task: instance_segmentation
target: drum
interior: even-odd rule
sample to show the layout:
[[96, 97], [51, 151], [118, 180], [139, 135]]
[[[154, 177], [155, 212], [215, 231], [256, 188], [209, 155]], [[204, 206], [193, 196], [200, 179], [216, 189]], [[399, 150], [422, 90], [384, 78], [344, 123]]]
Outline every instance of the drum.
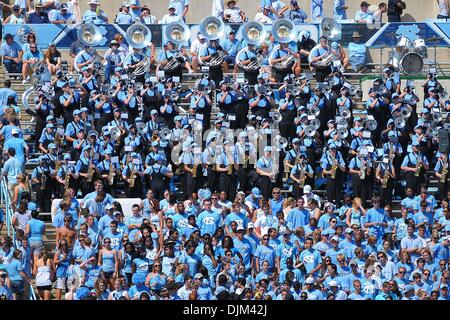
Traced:
[[424, 64], [423, 57], [417, 53], [415, 52], [410, 52], [403, 56], [403, 57], [400, 62], [400, 66], [403, 72], [408, 75], [417, 75], [421, 73], [423, 69]]
[[394, 66], [392, 67], [397, 68], [400, 66], [401, 54], [401, 53], [394, 51], [390, 51], [389, 54], [388, 64]]
[[411, 45], [411, 41], [407, 38], [405, 37], [401, 37], [398, 42], [396, 48], [397, 51], [401, 53], [405, 53], [408, 52]]
[[427, 58], [427, 48], [423, 39], [417, 39], [413, 42], [414, 52], [415, 52], [422, 56], [422, 57]]

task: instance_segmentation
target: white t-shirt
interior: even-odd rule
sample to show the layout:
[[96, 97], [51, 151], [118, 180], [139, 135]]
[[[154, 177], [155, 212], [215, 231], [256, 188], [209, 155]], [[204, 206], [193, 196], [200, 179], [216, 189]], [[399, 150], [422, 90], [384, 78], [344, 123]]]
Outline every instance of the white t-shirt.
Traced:
[[161, 24], [169, 24], [173, 22], [179, 21], [181, 18], [180, 16], [176, 15], [170, 16], [172, 15], [166, 14], [162, 19], [160, 23]]
[[243, 22], [241, 15], [240, 16], [241, 10], [237, 7], [232, 8], [234, 9], [228, 9], [230, 8], [225, 9], [224, 14], [224, 16], [230, 15], [230, 22], [233, 23], [239, 23]]
[[266, 16], [261, 12], [258, 12], [255, 16], [255, 20], [258, 22], [262, 23], [271, 24], [273, 23], [273, 21], [270, 17]]
[[198, 38], [194, 40], [191, 44], [190, 50], [191, 54], [194, 53], [196, 53], [198, 56], [199, 49], [202, 45], [199, 40]]

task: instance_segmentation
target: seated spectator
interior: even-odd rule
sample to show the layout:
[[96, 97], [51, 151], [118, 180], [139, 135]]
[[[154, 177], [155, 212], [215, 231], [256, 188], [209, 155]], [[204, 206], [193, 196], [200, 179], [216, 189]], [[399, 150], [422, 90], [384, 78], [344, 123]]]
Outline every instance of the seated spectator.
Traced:
[[36, 35], [33, 33], [29, 33], [27, 36], [27, 42], [22, 45], [22, 49], [24, 52], [29, 51], [31, 50], [29, 48], [31, 44], [36, 44]]
[[16, 5], [15, 4], [12, 8], [12, 12], [11, 15], [6, 18], [4, 22], [6, 24], [24, 24], [26, 20], [25, 18], [25, 14], [21, 13], [20, 8], [20, 6]]
[[55, 75], [57, 71], [61, 68], [61, 53], [56, 49], [56, 45], [52, 42], [49, 46], [49, 48], [45, 54], [45, 63], [47, 64], [48, 68], [52, 75]]
[[45, 59], [41, 51], [37, 49], [37, 44], [35, 43], [30, 46], [30, 51], [25, 52], [23, 55], [22, 61], [23, 65], [22, 68], [22, 73], [23, 79], [22, 84], [24, 84], [28, 82], [31, 74], [34, 72], [34, 67], [37, 67], [36, 63], [41, 62]]
[[236, 1], [234, 0], [231, 0], [227, 1], [227, 6], [228, 8], [224, 10], [224, 21], [228, 22], [229, 23], [241, 23], [245, 21], [246, 19], [245, 14], [244, 12], [240, 10], [240, 8], [236, 6]]
[[145, 7], [144, 6], [141, 10], [141, 16], [140, 18], [142, 23], [147, 24], [158, 24], [158, 22], [157, 18], [153, 15], [151, 15], [151, 12], [149, 8]]
[[169, 6], [173, 6], [175, 9], [175, 14], [179, 16], [185, 23], [186, 21], [186, 16], [189, 9], [189, 0], [169, 0]]
[[122, 2], [120, 11], [117, 15], [115, 21], [115, 23], [120, 24], [132, 24], [133, 22], [133, 18], [130, 12], [130, 4], [127, 2]]
[[3, 62], [8, 72], [13, 73], [19, 73], [22, 69], [22, 61], [23, 51], [19, 44], [14, 41], [13, 35], [9, 33], [5, 35], [5, 41], [0, 47], [0, 54], [3, 58]]
[[74, 23], [76, 19], [76, 18], [73, 13], [68, 10], [68, 4], [64, 3], [60, 5], [60, 10], [56, 10], [53, 13], [49, 14], [49, 19], [51, 23], [56, 24], [65, 24]]
[[[240, 49], [240, 45], [241, 43], [240, 41], [236, 39], [234, 31], [230, 31], [228, 38], [224, 40], [221, 44], [221, 45], [223, 49], [227, 53], [224, 57], [224, 59], [227, 63], [229, 66], [229, 64], [233, 64], [234, 65], [236, 58], [236, 56]], [[228, 72], [226, 71], [224, 70], [224, 72]]]
[[366, 54], [367, 48], [365, 44], [360, 42], [361, 38], [361, 35], [356, 31], [352, 34], [353, 41], [349, 43], [348, 47], [349, 61], [352, 66], [352, 68], [358, 71], [359, 71], [364, 67], [366, 60]]
[[206, 38], [199, 32], [198, 31], [197, 37], [198, 38], [191, 42], [190, 53], [192, 57], [192, 67], [194, 71], [194, 72], [198, 72], [199, 63], [198, 60], [198, 55], [200, 47], [202, 47], [206, 42]]
[[388, 17], [388, 21], [391, 22], [401, 22], [401, 16], [406, 6], [405, 2], [401, 0], [389, 0], [388, 3], [388, 13], [387, 11]]
[[297, 0], [291, 0], [290, 5], [290, 10], [286, 11], [285, 16], [285, 18], [289, 19], [291, 21], [295, 24], [300, 24], [304, 23], [307, 18], [308, 17], [306, 12], [300, 8], [300, 7]]
[[125, 55], [119, 49], [119, 44], [116, 40], [112, 40], [109, 46], [111, 48], [105, 52], [104, 56], [107, 62], [107, 63], [105, 67], [105, 79], [109, 80], [111, 75], [117, 67], [121, 67], [123, 65], [123, 61], [125, 57]]
[[30, 1], [18, 0], [14, 0], [14, 5], [18, 5], [20, 8], [20, 12], [21, 14], [25, 14], [32, 11], [31, 9], [32, 9], [30, 5]]
[[387, 4], [383, 2], [378, 5], [378, 10], [377, 10], [373, 13], [373, 17], [374, 23], [379, 24], [381, 24], [382, 20], [383, 13], [386, 13], [387, 11]]
[[168, 14], [164, 15], [160, 23], [163, 24], [168, 24], [172, 22], [178, 21], [182, 18], [180, 16], [176, 14], [174, 5], [169, 5], [168, 11], [170, 12]]
[[359, 23], [373, 23], [373, 13], [369, 11], [368, 12], [369, 5], [366, 1], [362, 1], [360, 5], [360, 10], [357, 11], [355, 15], [355, 21]]
[[263, 7], [263, 11], [262, 12], [258, 12], [255, 16], [255, 21], [265, 24], [272, 24], [273, 22], [273, 21], [269, 15], [271, 6], [267, 5]]
[[89, 0], [88, 5], [89, 3], [89, 9], [84, 12], [82, 17], [82, 21], [86, 23], [93, 22], [91, 23], [100, 24], [108, 23], [108, 19], [104, 11], [99, 8], [98, 9], [99, 3], [95, 0]]
[[41, 3], [37, 3], [35, 4], [34, 5], [35, 11], [29, 14], [27, 19], [27, 23], [30, 24], [45, 24], [50, 23], [47, 13], [43, 12], [43, 7]]

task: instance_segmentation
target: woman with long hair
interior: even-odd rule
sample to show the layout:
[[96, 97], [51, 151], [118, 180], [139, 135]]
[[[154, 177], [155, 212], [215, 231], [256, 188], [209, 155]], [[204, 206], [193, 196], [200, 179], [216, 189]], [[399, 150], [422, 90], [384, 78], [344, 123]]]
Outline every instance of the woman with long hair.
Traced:
[[108, 300], [119, 300], [124, 298], [125, 300], [129, 300], [130, 298], [127, 290], [123, 288], [122, 280], [119, 278], [118, 278], [114, 280], [114, 290], [109, 293]]
[[57, 71], [61, 69], [61, 54], [57, 49], [55, 44], [51, 43], [48, 50], [46, 52], [44, 56], [45, 62], [46, 63], [48, 68], [52, 75], [55, 75]]
[[16, 205], [21, 202], [22, 199], [29, 201], [31, 200], [31, 192], [28, 183], [28, 177], [26, 173], [22, 173], [17, 175], [17, 179], [18, 185], [14, 188], [14, 192], [13, 199], [11, 205], [13, 208], [14, 211], [16, 209]]
[[295, 198], [289, 197], [285, 199], [283, 203], [283, 209], [282, 209], [285, 220], [286, 220], [288, 215], [289, 211], [295, 208], [296, 204]]
[[345, 214], [348, 227], [350, 227], [354, 224], [361, 227], [362, 226], [361, 221], [362, 217], [364, 217], [366, 213], [365, 209], [362, 205], [362, 199], [358, 197], [355, 197], [352, 203], [352, 207], [346, 210]]
[[101, 278], [99, 278], [95, 283], [94, 289], [92, 291], [91, 289], [91, 294], [94, 294], [98, 301], [99, 300], [108, 300], [109, 294], [110, 294], [107, 288], [108, 286], [108, 280]]
[[16, 211], [13, 216], [12, 223], [13, 227], [17, 230], [18, 229], [20, 229], [24, 231], [26, 230], [26, 226], [28, 221], [31, 220], [31, 213], [28, 209], [28, 200], [24, 199], [23, 198], [20, 202], [18, 207]]
[[111, 239], [106, 236], [103, 240], [103, 246], [99, 253], [98, 264], [101, 268], [104, 279], [108, 280], [111, 290], [114, 286], [114, 279], [118, 277], [119, 273], [119, 263], [120, 261], [118, 251], [111, 248]]
[[58, 245], [58, 250], [55, 252], [53, 260], [56, 270], [56, 279], [57, 283], [56, 288], [56, 300], [61, 300], [62, 290], [66, 289], [67, 284], [68, 272], [70, 264], [72, 259], [72, 255], [69, 249], [67, 240], [61, 239]]
[[22, 45], [22, 49], [24, 53], [28, 51], [30, 51], [30, 45], [33, 44], [37, 44], [36, 36], [35, 33], [29, 33], [26, 38], [26, 42]]
[[150, 287], [150, 289], [157, 293], [159, 295], [162, 288], [166, 286], [167, 278], [167, 277], [162, 271], [162, 265], [160, 260], [155, 260], [153, 266], [152, 271], [148, 274], [146, 279], [145, 284]]
[[34, 264], [33, 273], [36, 278], [36, 285], [39, 296], [41, 300], [51, 300], [52, 296], [51, 294], [52, 286], [52, 280], [55, 274], [55, 268], [52, 259], [49, 258], [46, 249], [41, 249], [39, 256], [35, 256], [35, 260]]

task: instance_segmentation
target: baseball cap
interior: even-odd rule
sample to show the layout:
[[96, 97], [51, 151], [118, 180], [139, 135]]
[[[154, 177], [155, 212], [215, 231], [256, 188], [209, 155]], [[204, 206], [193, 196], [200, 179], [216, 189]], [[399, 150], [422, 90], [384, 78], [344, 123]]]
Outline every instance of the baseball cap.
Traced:
[[328, 285], [331, 287], [337, 287], [338, 285], [337, 281], [333, 280], [329, 281]]
[[312, 277], [308, 277], [305, 281], [306, 284], [313, 284], [314, 283], [314, 279]]
[[370, 4], [365, 1], [363, 1], [362, 3], [361, 1], [360, 7], [368, 7]]
[[13, 12], [14, 11], [20, 10], [20, 6], [18, 5], [14, 5], [12, 8]]
[[17, 134], [19, 134], [19, 131], [15, 128], [14, 127], [11, 131], [11, 133], [12, 135]]
[[254, 228], [254, 223], [253, 222], [249, 222], [247, 226], [248, 229]]
[[330, 239], [333, 241], [339, 242], [339, 237], [335, 236], [334, 236]]
[[73, 116], [79, 115], [81, 112], [81, 111], [77, 109], [73, 111]]
[[201, 273], [197, 273], [196, 275], [195, 273], [194, 279], [199, 279], [203, 278], [203, 275]]
[[254, 187], [251, 191], [253, 195], [257, 198], [260, 198], [261, 197], [261, 193], [259, 188], [258, 187]]
[[354, 232], [353, 231], [352, 229], [348, 227], [348, 228], [345, 229], [345, 233], [349, 234]]
[[239, 231], [244, 231], [244, 230], [243, 226], [239, 225], [241, 226], [238, 226], [236, 230]]
[[112, 204], [108, 204], [105, 206], [105, 210], [109, 210], [114, 208]]
[[270, 6], [268, 5], [266, 5], [262, 8], [265, 9], [270, 10]]
[[306, 193], [310, 193], [312, 190], [311, 186], [309, 185], [305, 185], [303, 189], [303, 191], [306, 195]]
[[70, 160], [71, 158], [70, 154], [64, 154], [63, 159], [66, 160]]

